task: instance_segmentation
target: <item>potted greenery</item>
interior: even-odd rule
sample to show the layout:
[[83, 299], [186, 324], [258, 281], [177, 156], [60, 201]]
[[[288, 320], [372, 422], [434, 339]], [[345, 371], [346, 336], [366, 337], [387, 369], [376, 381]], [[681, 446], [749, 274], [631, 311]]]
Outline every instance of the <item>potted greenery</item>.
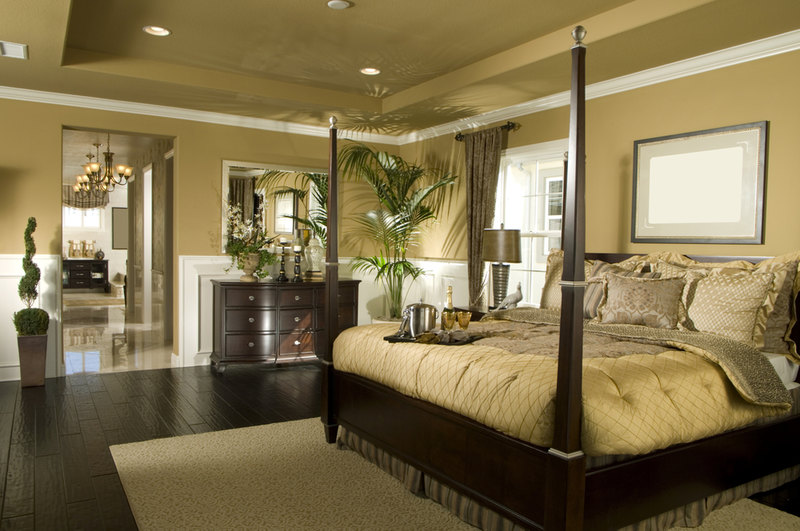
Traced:
[[240, 205], [228, 205], [227, 213], [228, 237], [226, 242], [225, 251], [231, 258], [231, 265], [226, 271], [230, 270], [235, 266], [244, 273], [239, 280], [245, 282], [256, 282], [259, 278], [267, 276], [266, 267], [276, 261], [276, 256], [268, 248], [276, 238], [265, 235], [263, 223], [263, 209], [260, 204], [253, 219], [244, 220]]
[[375, 256], [359, 256], [354, 259], [353, 269], [374, 274], [376, 281], [383, 285], [388, 301], [388, 317], [395, 319], [400, 318], [403, 308], [405, 281], [417, 279], [424, 271], [406, 258], [408, 250], [418, 244], [421, 230], [427, 222], [434, 220], [445, 198], [449, 186], [457, 179], [453, 174], [436, 169], [424, 168], [414, 163], [409, 163], [399, 156], [377, 151], [359, 143], [350, 143], [341, 150], [339, 158], [343, 174], [366, 182], [375, 194], [380, 206], [357, 217], [361, 233], [377, 244], [380, 253]]
[[21, 299], [27, 307], [14, 313], [13, 320], [18, 337], [18, 346], [20, 362], [20, 378], [22, 387], [37, 386], [44, 385], [47, 347], [47, 333], [49, 325], [49, 315], [44, 309], [31, 307], [38, 297], [38, 286], [41, 276], [40, 268], [32, 261], [36, 249], [32, 234], [37, 226], [35, 217], [29, 217], [24, 233], [25, 247], [25, 255], [22, 262], [24, 274], [19, 283], [18, 292]]

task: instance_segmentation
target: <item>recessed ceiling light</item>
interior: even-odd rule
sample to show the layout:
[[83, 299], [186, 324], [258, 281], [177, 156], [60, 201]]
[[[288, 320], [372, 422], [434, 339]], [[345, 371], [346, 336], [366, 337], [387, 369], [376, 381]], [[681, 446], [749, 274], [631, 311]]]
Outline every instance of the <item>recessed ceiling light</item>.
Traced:
[[351, 2], [344, 0], [330, 0], [326, 3], [328, 7], [335, 10], [342, 10], [351, 7]]
[[168, 29], [163, 27], [152, 25], [147, 26], [143, 27], [143, 31], [151, 35], [156, 36], [162, 37], [169, 36], [172, 32]]
[[365, 67], [360, 69], [360, 72], [365, 75], [369, 75], [372, 76], [380, 74], [381, 72], [378, 68], [370, 67]]

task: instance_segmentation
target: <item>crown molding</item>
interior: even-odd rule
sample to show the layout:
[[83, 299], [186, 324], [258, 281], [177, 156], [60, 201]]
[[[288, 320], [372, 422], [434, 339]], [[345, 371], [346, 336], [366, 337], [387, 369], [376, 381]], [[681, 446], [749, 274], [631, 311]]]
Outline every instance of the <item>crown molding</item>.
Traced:
[[[172, 107], [2, 86], [0, 86], [0, 98], [32, 102], [85, 108], [215, 124], [318, 137], [327, 137], [330, 131], [328, 127]], [[586, 86], [586, 100], [615, 94], [793, 51], [800, 49], [800, 29], [620, 77]], [[569, 91], [556, 94], [402, 135], [395, 135], [339, 130], [340, 137], [390, 145], [403, 145], [476, 128], [568, 105], [569, 101]]]
[[[695, 57], [586, 86], [586, 100], [593, 99], [641, 88], [648, 86], [790, 52], [800, 49], [800, 29]], [[569, 90], [552, 95], [414, 132], [398, 137], [400, 145], [437, 137], [446, 134], [452, 134], [552, 109], [569, 105]]]

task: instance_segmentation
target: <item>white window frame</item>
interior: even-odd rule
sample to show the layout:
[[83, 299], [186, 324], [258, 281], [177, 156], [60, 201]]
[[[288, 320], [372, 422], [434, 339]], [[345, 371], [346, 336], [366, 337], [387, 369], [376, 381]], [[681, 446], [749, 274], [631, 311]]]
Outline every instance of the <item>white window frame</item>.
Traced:
[[[548, 214], [546, 186], [558, 177], [548, 175], [539, 177], [537, 172], [538, 182], [535, 187], [540, 193], [536, 193], [544, 203], [538, 214], [541, 222], [533, 224], [543, 230], [521, 231], [523, 255], [523, 263], [511, 264], [508, 292], [514, 290], [518, 282], [522, 283], [523, 300], [521, 304], [538, 306], [544, 281], [547, 255], [551, 246], [558, 247], [561, 236], [561, 230], [545, 230], [550, 224], [550, 220], [563, 219], [563, 203], [562, 214], [558, 216]], [[506, 169], [511, 165], [536, 163], [563, 159], [568, 148], [568, 139], [559, 140], [504, 150], [501, 154], [500, 172], [498, 179], [496, 207], [492, 228], [500, 228], [502, 222], [507, 229], [523, 229], [506, 224]], [[525, 249], [538, 249], [538, 251], [525, 253]], [[563, 172], [560, 178], [563, 182], [564, 177]]]
[[[63, 205], [62, 210], [63, 227], [69, 229], [81, 229], [89, 231], [102, 231], [104, 226], [104, 216], [103, 214], [104, 208], [80, 209]], [[68, 224], [67, 222], [71, 217], [69, 214], [70, 211], [74, 211], [80, 215], [81, 224]], [[87, 216], [88, 212], [97, 213], [97, 225], [87, 224]]]

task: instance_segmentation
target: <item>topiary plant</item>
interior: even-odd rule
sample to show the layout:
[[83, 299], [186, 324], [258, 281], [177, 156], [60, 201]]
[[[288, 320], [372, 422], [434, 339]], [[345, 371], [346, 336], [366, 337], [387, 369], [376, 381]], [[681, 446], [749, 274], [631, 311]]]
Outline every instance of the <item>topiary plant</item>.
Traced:
[[35, 217], [29, 217], [24, 234], [25, 244], [25, 255], [23, 259], [23, 266], [24, 274], [19, 283], [18, 291], [20, 298], [25, 304], [26, 308], [16, 312], [13, 317], [14, 325], [18, 335], [22, 336], [46, 334], [49, 326], [49, 315], [45, 310], [31, 307], [38, 297], [38, 286], [41, 276], [40, 268], [31, 260], [36, 251], [35, 244], [32, 235], [37, 226]]

